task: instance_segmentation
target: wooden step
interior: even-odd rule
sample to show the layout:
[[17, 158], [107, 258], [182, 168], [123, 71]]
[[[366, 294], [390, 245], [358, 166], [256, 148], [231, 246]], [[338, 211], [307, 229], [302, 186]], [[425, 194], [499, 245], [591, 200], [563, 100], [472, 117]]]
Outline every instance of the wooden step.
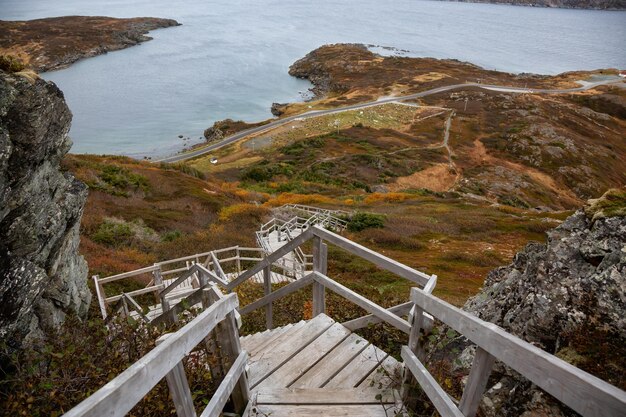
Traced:
[[295, 389], [293, 388], [285, 388], [281, 389], [259, 390], [256, 397], [256, 405], [264, 404], [287, 405], [291, 404], [296, 405], [332, 404], [343, 405], [370, 404], [394, 404], [396, 401], [393, 390], [361, 389], [338, 389], [316, 388]]
[[295, 381], [329, 352], [350, 335], [350, 331], [340, 324], [335, 323], [311, 343], [298, 353], [286, 364], [278, 369], [262, 382], [259, 386], [259, 390], [263, 390], [273, 388], [285, 388]]
[[386, 353], [375, 346], [370, 344], [367, 348], [362, 351], [354, 358], [323, 387], [328, 388], [335, 388], [356, 387], [368, 377], [380, 364], [388, 355]]
[[342, 341], [339, 345], [332, 350], [291, 385], [290, 388], [319, 388], [323, 387], [353, 359], [370, 344], [367, 341], [359, 336], [351, 333], [350, 336]]
[[334, 321], [325, 315], [321, 314], [311, 320], [306, 322], [304, 326], [296, 328], [295, 326], [272, 341], [264, 346], [258, 355], [251, 355], [249, 360], [250, 368], [249, 381], [250, 379], [250, 387], [253, 388], [281, 366], [287, 362], [310, 343], [334, 324]]

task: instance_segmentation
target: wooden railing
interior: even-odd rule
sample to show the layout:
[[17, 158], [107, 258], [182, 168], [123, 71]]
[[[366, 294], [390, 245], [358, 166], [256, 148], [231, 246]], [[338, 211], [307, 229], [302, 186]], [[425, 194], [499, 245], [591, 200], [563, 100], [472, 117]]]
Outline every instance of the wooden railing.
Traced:
[[[544, 351], [520, 339], [494, 324], [483, 321], [475, 316], [455, 307], [419, 288], [413, 288], [411, 292], [411, 300], [415, 305], [416, 314], [412, 318], [410, 337], [408, 346], [403, 347], [401, 354], [406, 366], [430, 399], [442, 417], [474, 417], [481, 401], [495, 360], [499, 360], [575, 411], [586, 417], [616, 417], [626, 415], [626, 393], [615, 387]], [[458, 406], [430, 374], [422, 362], [425, 353], [420, 343], [420, 330], [425, 327], [422, 317], [427, 312], [477, 345], [473, 364], [462, 396]]]
[[247, 360], [247, 352], [241, 350], [235, 314], [238, 304], [237, 295], [231, 294], [223, 297], [213, 288], [203, 290], [206, 309], [194, 319], [175, 333], [164, 335], [158, 340], [155, 348], [99, 390], [64, 415], [64, 417], [79, 417], [124, 416], [165, 376], [178, 417], [196, 417], [196, 413], [182, 361], [195, 347], [203, 341], [210, 344], [216, 342], [208, 338], [213, 331], [219, 347], [224, 369], [229, 369], [211, 400], [201, 413], [201, 417], [218, 416], [222, 414], [222, 409], [230, 397], [237, 413], [242, 413], [247, 405], [250, 393], [245, 368]]

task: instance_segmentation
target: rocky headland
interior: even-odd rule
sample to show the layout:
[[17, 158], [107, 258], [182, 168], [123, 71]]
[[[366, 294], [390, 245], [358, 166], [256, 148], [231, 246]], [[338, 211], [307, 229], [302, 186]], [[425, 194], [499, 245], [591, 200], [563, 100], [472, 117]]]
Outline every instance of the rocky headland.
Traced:
[[176, 20], [149, 17], [127, 18], [119, 18], [92, 16], [66, 16], [25, 21], [0, 21], [0, 55], [13, 55], [29, 68], [38, 72], [42, 72], [64, 68], [81, 59], [91, 57], [126, 48], [153, 39], [145, 34], [152, 30], [180, 25]]
[[80, 223], [87, 194], [87, 186], [59, 168], [61, 161], [72, 145], [68, 135], [72, 116], [61, 91], [51, 82], [0, 72], [0, 338], [12, 347], [18, 346], [25, 340], [36, 338], [57, 328], [68, 314], [86, 315], [91, 297], [87, 284], [87, 264], [78, 252]]

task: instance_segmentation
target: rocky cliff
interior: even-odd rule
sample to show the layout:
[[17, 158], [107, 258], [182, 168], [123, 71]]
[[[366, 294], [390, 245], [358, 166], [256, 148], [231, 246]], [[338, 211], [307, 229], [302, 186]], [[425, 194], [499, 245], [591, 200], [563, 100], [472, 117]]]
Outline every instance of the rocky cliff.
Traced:
[[70, 148], [71, 144], [68, 133], [72, 116], [62, 93], [54, 84], [38, 79], [26, 78], [17, 74], [12, 76], [0, 70], [0, 338], [15, 346], [23, 341], [40, 335], [58, 326], [71, 311], [82, 316], [86, 314], [91, 297], [87, 285], [87, 264], [78, 253], [80, 220], [87, 195], [86, 186], [67, 173], [60, 172], [60, 161]]
[[[531, 243], [514, 257], [512, 264], [492, 271], [486, 279], [484, 289], [465, 304], [464, 309], [487, 321], [497, 324], [509, 332], [621, 388], [626, 388], [624, 373], [626, 364], [626, 249], [626, 191], [612, 190], [599, 200], [592, 200], [585, 210], [578, 211], [558, 227], [549, 232], [547, 244]], [[576, 414], [560, 405], [516, 373], [497, 363], [482, 403], [484, 416], [568, 416]], [[466, 347], [461, 356], [462, 360], [458, 371], [465, 373], [471, 365], [473, 347]]]

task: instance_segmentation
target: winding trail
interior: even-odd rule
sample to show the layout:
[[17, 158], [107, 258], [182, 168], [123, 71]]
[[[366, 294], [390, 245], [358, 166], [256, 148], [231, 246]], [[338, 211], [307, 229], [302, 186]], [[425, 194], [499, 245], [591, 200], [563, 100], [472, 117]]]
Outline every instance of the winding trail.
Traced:
[[565, 89], [534, 89], [493, 85], [486, 84], [470, 83], [459, 84], [444, 86], [409, 95], [380, 99], [376, 101], [367, 102], [348, 106], [325, 110], [317, 110], [282, 118], [264, 125], [239, 132], [213, 144], [191, 151], [152, 161], [157, 163], [162, 162], [171, 163], [183, 161], [203, 155], [233, 143], [246, 137], [252, 134], [267, 131], [286, 124], [297, 119], [306, 119], [353, 110], [397, 102], [416, 99], [452, 90], [474, 87], [494, 91], [527, 94], [558, 94], [578, 92], [594, 88], [601, 85], [605, 85], [623, 83], [624, 79], [612, 79], [591, 83], [586, 83], [580, 87]]

